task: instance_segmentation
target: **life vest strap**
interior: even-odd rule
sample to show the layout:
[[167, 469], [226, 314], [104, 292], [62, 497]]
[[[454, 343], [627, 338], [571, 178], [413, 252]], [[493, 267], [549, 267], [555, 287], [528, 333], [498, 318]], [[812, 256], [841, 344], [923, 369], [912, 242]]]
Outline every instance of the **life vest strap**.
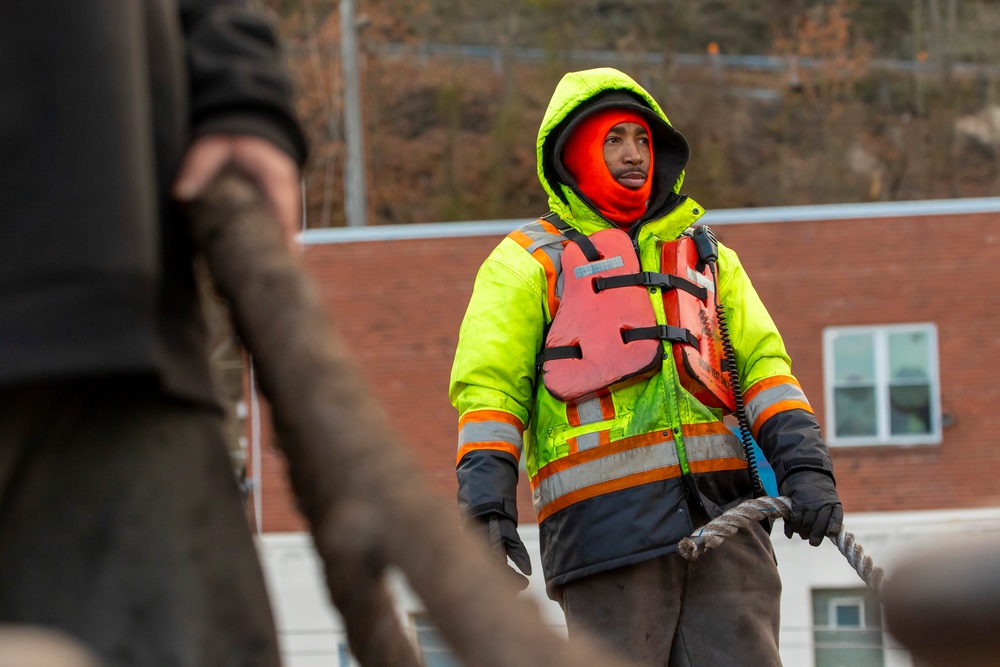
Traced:
[[659, 339], [677, 343], [686, 343], [698, 349], [699, 344], [699, 340], [689, 329], [667, 325], [659, 325], [652, 327], [645, 327], [626, 330], [622, 330], [622, 337], [625, 343], [628, 343], [636, 340], [653, 339]]
[[706, 288], [675, 275], [652, 272], [643, 272], [632, 274], [615, 276], [597, 277], [594, 282], [594, 288], [596, 292], [608, 289], [637, 286], [659, 287], [665, 290], [670, 289], [680, 289], [702, 300], [707, 298], [708, 293]]
[[547, 347], [537, 354], [536, 359], [536, 366], [541, 366], [547, 361], [562, 359], [583, 359], [582, 348], [578, 345], [568, 345], [566, 346]]
[[602, 256], [588, 236], [577, 230], [561, 219], [558, 215], [551, 211], [542, 216], [542, 218], [549, 221], [567, 237], [578, 245], [586, 258], [590, 262], [595, 262], [601, 259]]

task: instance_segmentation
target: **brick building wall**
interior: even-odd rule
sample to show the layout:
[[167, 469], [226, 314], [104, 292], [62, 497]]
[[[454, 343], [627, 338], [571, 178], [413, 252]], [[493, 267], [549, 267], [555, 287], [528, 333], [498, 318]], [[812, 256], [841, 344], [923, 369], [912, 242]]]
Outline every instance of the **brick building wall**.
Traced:
[[[935, 322], [938, 330], [942, 411], [950, 417], [941, 445], [845, 447], [833, 448], [835, 469], [846, 512], [898, 511], [1000, 505], [1000, 449], [994, 416], [1000, 395], [1000, 381], [995, 380], [1000, 354], [1000, 204], [991, 212], [885, 216], [884, 209], [860, 207], [861, 217], [836, 216], [837, 207], [810, 207], [810, 216], [789, 220], [785, 209], [758, 210], [753, 220], [760, 220], [773, 211], [773, 219], [740, 224], [708, 218], [721, 242], [735, 249], [783, 335], [796, 375], [824, 425], [822, 331], [826, 326]], [[435, 491], [452, 503], [456, 489], [454, 466], [457, 415], [447, 397], [450, 366], [459, 328], [478, 266], [504, 234], [497, 233], [421, 238], [384, 238], [307, 244], [304, 257], [308, 269], [318, 283], [337, 329], [344, 337], [368, 383], [386, 409], [402, 442], [416, 451], [422, 469]], [[265, 427], [262, 471], [265, 532], [297, 530], [304, 528], [286, 488], [280, 457], [266, 447], [270, 437]], [[533, 521], [526, 480], [520, 480], [521, 521]]]

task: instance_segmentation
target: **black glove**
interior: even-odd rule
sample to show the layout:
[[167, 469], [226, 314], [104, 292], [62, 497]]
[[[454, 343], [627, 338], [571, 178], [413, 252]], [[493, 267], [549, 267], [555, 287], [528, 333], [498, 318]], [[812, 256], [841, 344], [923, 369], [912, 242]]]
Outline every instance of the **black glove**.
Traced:
[[800, 470], [789, 475], [782, 481], [780, 489], [782, 495], [787, 496], [791, 502], [791, 517], [784, 521], [784, 532], [789, 539], [796, 533], [803, 539], [808, 539], [811, 546], [818, 546], [825, 536], [835, 537], [841, 530], [843, 515], [842, 505], [837, 493], [834, 480], [827, 474], [813, 470]]
[[474, 519], [483, 533], [491, 550], [500, 562], [507, 566], [508, 556], [520, 571], [508, 566], [511, 572], [517, 579], [519, 590], [523, 591], [528, 586], [529, 580], [525, 575], [531, 575], [531, 565], [529, 555], [517, 531], [516, 523], [508, 517], [497, 513], [492, 513], [479, 516]]

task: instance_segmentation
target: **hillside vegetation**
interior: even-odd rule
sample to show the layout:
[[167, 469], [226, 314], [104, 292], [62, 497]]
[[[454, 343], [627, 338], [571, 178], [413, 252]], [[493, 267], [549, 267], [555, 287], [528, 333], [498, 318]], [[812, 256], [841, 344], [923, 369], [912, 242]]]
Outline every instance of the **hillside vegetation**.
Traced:
[[[535, 135], [555, 82], [567, 71], [605, 65], [619, 67], [648, 88], [693, 147], [684, 191], [711, 208], [985, 196], [1000, 194], [1000, 110], [997, 86], [1000, 75], [1000, 0], [788, 0], [703, 0], [697, 3], [654, 0], [357, 0], [369, 225], [533, 217], [545, 212], [547, 205], [535, 174]], [[299, 105], [314, 147], [306, 176], [309, 227], [344, 226], [344, 135], [339, 1], [333, 0], [267, 0], [265, 4], [276, 13], [301, 90]]]

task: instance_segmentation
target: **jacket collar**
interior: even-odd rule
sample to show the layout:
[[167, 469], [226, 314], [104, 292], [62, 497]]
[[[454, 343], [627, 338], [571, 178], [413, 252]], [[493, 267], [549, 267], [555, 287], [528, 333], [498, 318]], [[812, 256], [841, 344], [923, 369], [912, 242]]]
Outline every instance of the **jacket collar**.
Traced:
[[[672, 240], [678, 237], [704, 214], [704, 208], [694, 200], [684, 195], [677, 195], [663, 213], [633, 227], [629, 234], [634, 238], [644, 237], [650, 234], [661, 240]], [[598, 214], [571, 189], [566, 186], [562, 186], [567, 201], [557, 198], [550, 198], [550, 209], [568, 224], [583, 233], [589, 235], [603, 229], [616, 228], [613, 224]]]

